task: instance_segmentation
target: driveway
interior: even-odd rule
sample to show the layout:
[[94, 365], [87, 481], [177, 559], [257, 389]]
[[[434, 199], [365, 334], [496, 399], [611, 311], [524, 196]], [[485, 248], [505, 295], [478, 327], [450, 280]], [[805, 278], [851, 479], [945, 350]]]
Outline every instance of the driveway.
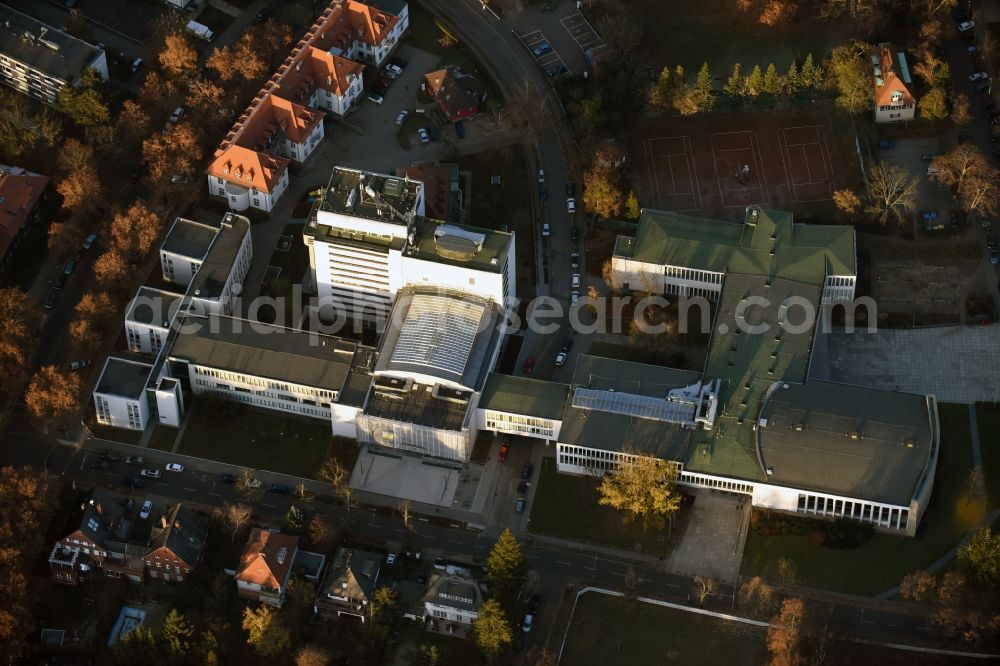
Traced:
[[670, 572], [686, 576], [707, 576], [719, 582], [735, 583], [738, 579], [746, 534], [749, 524], [750, 506], [749, 497], [715, 490], [698, 488], [684, 491], [694, 495], [695, 499], [680, 541], [669, 559], [667, 568]]
[[[933, 394], [942, 402], [970, 403], [976, 401], [996, 401], [1000, 396], [1000, 325], [986, 326], [953, 326], [906, 330], [881, 330], [877, 333], [831, 333], [824, 336], [827, 364], [820, 363], [821, 353], [814, 356], [811, 378], [827, 378], [836, 382], [921, 394]], [[824, 342], [817, 342], [817, 351], [824, 347]]]

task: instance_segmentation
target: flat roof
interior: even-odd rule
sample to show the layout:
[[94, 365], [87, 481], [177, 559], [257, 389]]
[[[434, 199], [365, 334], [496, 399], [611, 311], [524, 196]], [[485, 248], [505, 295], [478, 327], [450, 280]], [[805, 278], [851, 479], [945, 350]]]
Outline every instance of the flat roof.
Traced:
[[495, 373], [488, 376], [478, 404], [478, 408], [523, 415], [552, 420], [561, 420], [569, 392], [569, 386], [559, 383]]
[[408, 225], [407, 221], [399, 217], [418, 215], [417, 202], [424, 183], [403, 177], [381, 174], [337, 166], [333, 170], [323, 195], [319, 202], [318, 210], [391, 224]]
[[424, 218], [417, 221], [415, 228], [415, 241], [406, 245], [405, 256], [483, 271], [502, 273], [512, 253], [513, 246], [511, 233], [466, 225], [455, 224]]
[[201, 266], [192, 280], [188, 292], [196, 298], [213, 299], [220, 297], [225, 284], [231, 273], [244, 239], [249, 232], [250, 226], [249, 218], [228, 212], [222, 219], [220, 229], [203, 260]]
[[762, 208], [750, 208], [745, 222], [732, 222], [648, 209], [642, 211], [637, 232], [634, 238], [618, 237], [614, 250], [616, 256], [652, 264], [684, 267], [716, 272], [730, 272], [772, 276], [818, 284], [824, 281], [826, 275], [856, 275], [855, 234], [853, 226], [795, 224], [791, 213]]
[[210, 315], [206, 317], [185, 316], [169, 355], [170, 359], [187, 361], [199, 365], [265, 378], [340, 392], [343, 388], [352, 364], [358, 345], [350, 341], [306, 331], [219, 315]]
[[687, 456], [692, 430], [683, 428], [676, 424], [661, 420], [642, 418], [590, 409], [584, 409], [568, 406], [563, 415], [559, 439], [560, 443], [610, 451], [626, 451], [660, 458], [665, 460], [684, 461]]
[[592, 355], [580, 354], [574, 369], [572, 381], [573, 385], [596, 389], [619, 391], [639, 395], [664, 398], [669, 390], [694, 384], [702, 380], [702, 374], [698, 372], [608, 358]]
[[435, 395], [434, 387], [426, 384], [410, 383], [407, 390], [391, 390], [377, 381], [372, 384], [364, 411], [369, 416], [445, 430], [463, 431], [473, 392], [449, 390], [446, 394]]
[[4, 4], [0, 4], [0, 50], [3, 54], [51, 77], [71, 83], [102, 53], [97, 47], [54, 27], [41, 22]]
[[767, 422], [759, 431], [764, 462], [772, 471], [771, 482], [826, 493], [902, 505], [909, 504], [921, 474], [930, 459], [934, 442], [927, 397], [814, 380], [804, 385], [788, 385], [776, 389], [765, 405], [762, 416]]
[[455, 383], [477, 391], [481, 387], [489, 368], [490, 351], [500, 338], [500, 314], [496, 304], [492, 301], [468, 293], [420, 287], [398, 291], [390, 316], [390, 321], [379, 348], [379, 357], [375, 367], [376, 373], [397, 373], [412, 375], [424, 375]]
[[132, 399], [138, 399], [143, 395], [151, 372], [153, 368], [153, 364], [129, 358], [122, 354], [122, 355], [108, 357], [94, 392]]
[[161, 251], [167, 252], [201, 261], [207, 254], [220, 229], [221, 223], [196, 221], [181, 217], [177, 217], [168, 232], [161, 246]]
[[183, 295], [170, 291], [141, 285], [129, 306], [126, 316], [126, 320], [146, 324], [154, 324], [166, 329], [179, 308]]
[[[820, 302], [821, 286], [778, 278], [773, 280], [757, 275], [727, 274], [719, 301], [705, 371], [706, 380], [721, 379], [718, 411], [715, 430], [698, 434], [686, 466], [693, 471], [764, 481], [765, 475], [757, 458], [753, 428], [767, 390], [777, 381], [805, 382], [815, 325], [802, 332], [779, 324], [787, 312], [790, 325], [800, 324], [803, 313], [802, 307], [785, 308], [784, 303], [790, 298], [816, 304]], [[767, 307], [752, 306], [745, 309], [738, 323], [736, 314], [744, 299], [755, 298], [768, 303]], [[748, 333], [758, 327], [762, 328], [760, 333]]]

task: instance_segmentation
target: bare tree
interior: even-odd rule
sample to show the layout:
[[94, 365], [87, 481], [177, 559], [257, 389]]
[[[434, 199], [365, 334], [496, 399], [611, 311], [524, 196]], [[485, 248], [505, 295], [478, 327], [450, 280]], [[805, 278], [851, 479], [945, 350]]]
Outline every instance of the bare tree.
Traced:
[[917, 179], [900, 166], [881, 163], [869, 169], [865, 178], [867, 202], [867, 210], [878, 217], [880, 224], [885, 225], [892, 217], [901, 225], [906, 223], [908, 214], [912, 214], [915, 209], [918, 184]]
[[739, 590], [739, 597], [740, 603], [744, 605], [751, 611], [753, 615], [758, 616], [769, 612], [775, 600], [774, 589], [766, 583], [758, 576], [752, 578], [741, 586]]
[[245, 498], [252, 499], [259, 495], [261, 491], [261, 482], [254, 477], [251, 469], [244, 468], [237, 477], [236, 484], [237, 489]]
[[233, 504], [225, 503], [222, 510], [222, 519], [231, 532], [232, 541], [235, 541], [235, 537], [248, 523], [252, 517], [253, 511], [251, 507], [242, 503]]
[[939, 156], [932, 161], [929, 171], [933, 180], [943, 185], [960, 189], [966, 178], [977, 173], [984, 174], [989, 168], [986, 158], [975, 145], [968, 143], [959, 145], [949, 152]]
[[715, 592], [717, 587], [715, 580], [710, 577], [706, 577], [698, 575], [694, 577], [695, 589], [695, 594], [700, 604], [704, 604], [708, 597], [712, 596]]
[[797, 577], [797, 567], [794, 561], [786, 557], [782, 557], [777, 560], [776, 565], [776, 573], [780, 585], [784, 587], [790, 586], [795, 584]]
[[335, 458], [328, 458], [323, 464], [319, 472], [319, 478], [331, 485], [335, 493], [345, 502], [348, 514], [350, 510], [353, 490], [350, 485], [350, 472]]
[[403, 520], [404, 528], [408, 530], [411, 529], [410, 524], [410, 514], [412, 507], [412, 502], [408, 499], [404, 499], [400, 501], [398, 506], [402, 520]]
[[1000, 200], [1000, 191], [997, 184], [1000, 177], [1000, 170], [990, 167], [983, 173], [977, 173], [970, 177], [965, 179], [959, 191], [959, 196], [967, 212], [980, 211], [992, 215], [996, 214]]
[[919, 602], [923, 602], [929, 599], [934, 593], [936, 581], [933, 575], [923, 570], [919, 570], [905, 576], [902, 580], [900, 586], [900, 595], [904, 598]]

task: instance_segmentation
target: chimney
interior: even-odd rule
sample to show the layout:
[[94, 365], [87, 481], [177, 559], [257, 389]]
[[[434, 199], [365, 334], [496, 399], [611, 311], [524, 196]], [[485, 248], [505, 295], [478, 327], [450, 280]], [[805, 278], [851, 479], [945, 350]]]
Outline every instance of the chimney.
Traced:
[[164, 514], [165, 515], [161, 515], [161, 527], [164, 528], [164, 529], [168, 527], [168, 521], [166, 515]]

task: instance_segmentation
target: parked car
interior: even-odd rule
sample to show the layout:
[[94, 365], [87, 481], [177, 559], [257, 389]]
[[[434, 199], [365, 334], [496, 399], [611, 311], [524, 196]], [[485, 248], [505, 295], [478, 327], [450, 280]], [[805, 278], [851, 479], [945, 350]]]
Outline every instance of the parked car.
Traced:
[[567, 360], [567, 354], [564, 352], [558, 352], [555, 358], [554, 363], [555, 367], [560, 367], [564, 366]]
[[572, 242], [577, 243], [579, 240], [579, 231], [577, 227], [573, 225], [570, 230], [570, 235]]
[[564, 65], [553, 66], [546, 68], [545, 72], [548, 77], [554, 78], [562, 75], [568, 73], [568, 68]]
[[403, 71], [402, 68], [397, 65], [391, 63], [386, 65], [385, 69], [391, 72], [397, 76], [397, 77], [401, 75]]
[[430, 137], [431, 141], [438, 141], [440, 138], [440, 133], [437, 127], [433, 125], [429, 125], [426, 129]]
[[575, 199], [571, 197], [567, 199], [567, 213], [571, 214], [575, 213]]
[[88, 250], [92, 248], [96, 243], [99, 237], [97, 233], [92, 233], [85, 238], [82, 244], [83, 250]]
[[419, 134], [421, 144], [429, 144], [430, 140], [429, 134], [425, 128], [418, 128], [418, 136]]
[[141, 488], [144, 486], [144, 482], [141, 478], [131, 477], [125, 477], [124, 482], [123, 480], [124, 485], [129, 486], [133, 488]]
[[162, 477], [162, 471], [158, 469], [147, 468], [143, 468], [140, 472], [141, 476], [146, 478], [159, 479]]
[[878, 150], [890, 150], [894, 149], [895, 145], [895, 141], [891, 140], [880, 140], [878, 144]]
[[99, 471], [103, 471], [109, 469], [109, 465], [107, 461], [96, 461], [87, 466], [92, 470]]
[[971, 81], [984, 80], [989, 78], [989, 75], [985, 72], [975, 72], [970, 74], [968, 78], [970, 82]]
[[245, 486], [252, 489], [261, 488], [262, 483], [259, 479], [251, 478], [245, 482]]
[[165, 467], [166, 471], [175, 472], [183, 472], [184, 468], [183, 464], [175, 463], [168, 463]]
[[377, 104], [382, 104], [384, 100], [384, 97], [376, 92], [373, 92], [369, 95], [368, 100], [373, 102]]
[[115, 462], [120, 461], [121, 457], [119, 453], [109, 450], [104, 450], [99, 456], [101, 459], [106, 460], [111, 462]]
[[522, 494], [526, 494], [528, 486], [527, 482], [522, 480], [517, 487], [517, 493]]
[[579, 291], [573, 291], [570, 293], [570, 297], [571, 305], [576, 305], [579, 299], [580, 295]]
[[975, 86], [975, 92], [980, 93], [985, 93], [990, 90], [991, 84], [987, 82], [983, 82]]
[[996, 267], [1000, 261], [1000, 258], [998, 258], [998, 253], [996, 248], [989, 249], [990, 264]]
[[409, 114], [409, 111], [404, 109], [398, 115], [396, 119], [396, 125], [402, 125], [405, 121]]
[[[536, 58], [539, 58], [553, 50], [548, 42], [543, 42], [533, 49], [532, 52]], [[960, 28], [961, 31], [961, 25]]]
[[218, 482], [230, 485], [235, 484], [236, 480], [235, 476], [231, 474], [220, 474], [217, 479]]
[[579, 273], [574, 273], [571, 277], [571, 286], [574, 290], [580, 288], [581, 281], [581, 277]]
[[276, 494], [289, 495], [292, 493], [292, 488], [286, 484], [276, 483], [271, 483], [268, 488], [268, 492]]
[[498, 455], [498, 462], [503, 463], [505, 462], [508, 454], [509, 448], [509, 444], [503, 443], [505, 444], [501, 444]]
[[533, 465], [529, 462], [523, 466], [521, 476], [522, 480], [526, 480], [530, 479], [533, 471]]
[[394, 565], [396, 561], [396, 554], [394, 553], [389, 553], [386, 558], [386, 565]]
[[48, 293], [42, 305], [44, 309], [49, 310], [53, 309], [57, 298], [57, 294], [58, 290], [53, 286]]
[[566, 197], [575, 197], [575, 183], [571, 182], [566, 182]]
[[[428, 581], [427, 575], [422, 573], [415, 576], [415, 582], [421, 585], [426, 585]], [[419, 553], [418, 556], [419, 558]]]
[[533, 621], [533, 617], [531, 614], [527, 614], [524, 619], [522, 627], [524, 633], [529, 633], [531, 630]]
[[543, 223], [542, 228], [542, 236], [545, 237], [549, 237], [550, 235], [550, 225], [547, 223]]
[[77, 265], [78, 261], [75, 257], [68, 260], [64, 268], [63, 273], [68, 278], [74, 271]]
[[523, 364], [523, 370], [524, 374], [532, 374], [535, 362], [535, 358], [532, 356], [528, 356], [525, 360]]
[[921, 155], [921, 160], [929, 162], [933, 160], [940, 155], [937, 153], [925, 153]]
[[454, 123], [454, 128], [457, 139], [464, 139], [466, 134], [465, 135], [464, 121], [458, 121]]
[[130, 70], [134, 73], [138, 71], [141, 67], [143, 63], [143, 59], [140, 57], [136, 57], [132, 62], [130, 66]]
[[403, 553], [408, 559], [419, 560], [421, 559], [421, 555], [420, 551], [406, 544], [403, 549]]
[[169, 118], [169, 122], [174, 123], [178, 122], [185, 112], [185, 109], [181, 106], [177, 106]]
[[146, 462], [143, 456], [136, 456], [132, 455], [127, 457], [124, 464], [131, 465], [142, 465]]
[[545, 202], [548, 196], [547, 186], [544, 182], [539, 185], [539, 193], [540, 201]]
[[518, 497], [515, 503], [515, 512], [520, 514], [524, 512], [526, 503], [525, 499], [522, 497]]
[[75, 372], [83, 369], [90, 365], [90, 360], [79, 360], [70, 362], [70, 370]]
[[139, 514], [139, 518], [144, 520], [149, 518], [152, 510], [153, 504], [151, 500], [146, 499], [143, 504], [141, 510]]
[[975, 45], [971, 45], [967, 47], [966, 47], [965, 51], [967, 55], [971, 55], [969, 56], [976, 55], [979, 51], [979, 47]]
[[398, 57], [394, 57], [389, 60], [390, 64], [397, 66], [400, 70], [404, 69], [407, 65], [408, 61], [402, 58]]
[[538, 182], [540, 183], [544, 183], [545, 181], [545, 174], [544, 169], [539, 169], [538, 172]]
[[960, 7], [955, 9], [952, 13], [955, 20], [959, 22], [966, 21], [970, 20], [972, 17], [970, 12], [966, 9]]
[[561, 351], [568, 352], [570, 351], [573, 345], [573, 338], [568, 338], [563, 341], [561, 347]]
[[959, 23], [958, 28], [959, 32], [963, 32], [963, 33], [967, 32], [971, 30], [975, 27], [975, 22], [971, 20], [966, 20]]
[[570, 256], [570, 263], [572, 268], [575, 269], [579, 268], [580, 264], [580, 254], [576, 252], [572, 252]]
[[398, 74], [394, 71], [389, 69], [384, 69], [380, 74], [381, 76], [391, 80], [395, 80], [398, 78]]
[[378, 77], [374, 83], [374, 87], [379, 93], [384, 93], [391, 87], [392, 81], [386, 78], [382, 77]]

